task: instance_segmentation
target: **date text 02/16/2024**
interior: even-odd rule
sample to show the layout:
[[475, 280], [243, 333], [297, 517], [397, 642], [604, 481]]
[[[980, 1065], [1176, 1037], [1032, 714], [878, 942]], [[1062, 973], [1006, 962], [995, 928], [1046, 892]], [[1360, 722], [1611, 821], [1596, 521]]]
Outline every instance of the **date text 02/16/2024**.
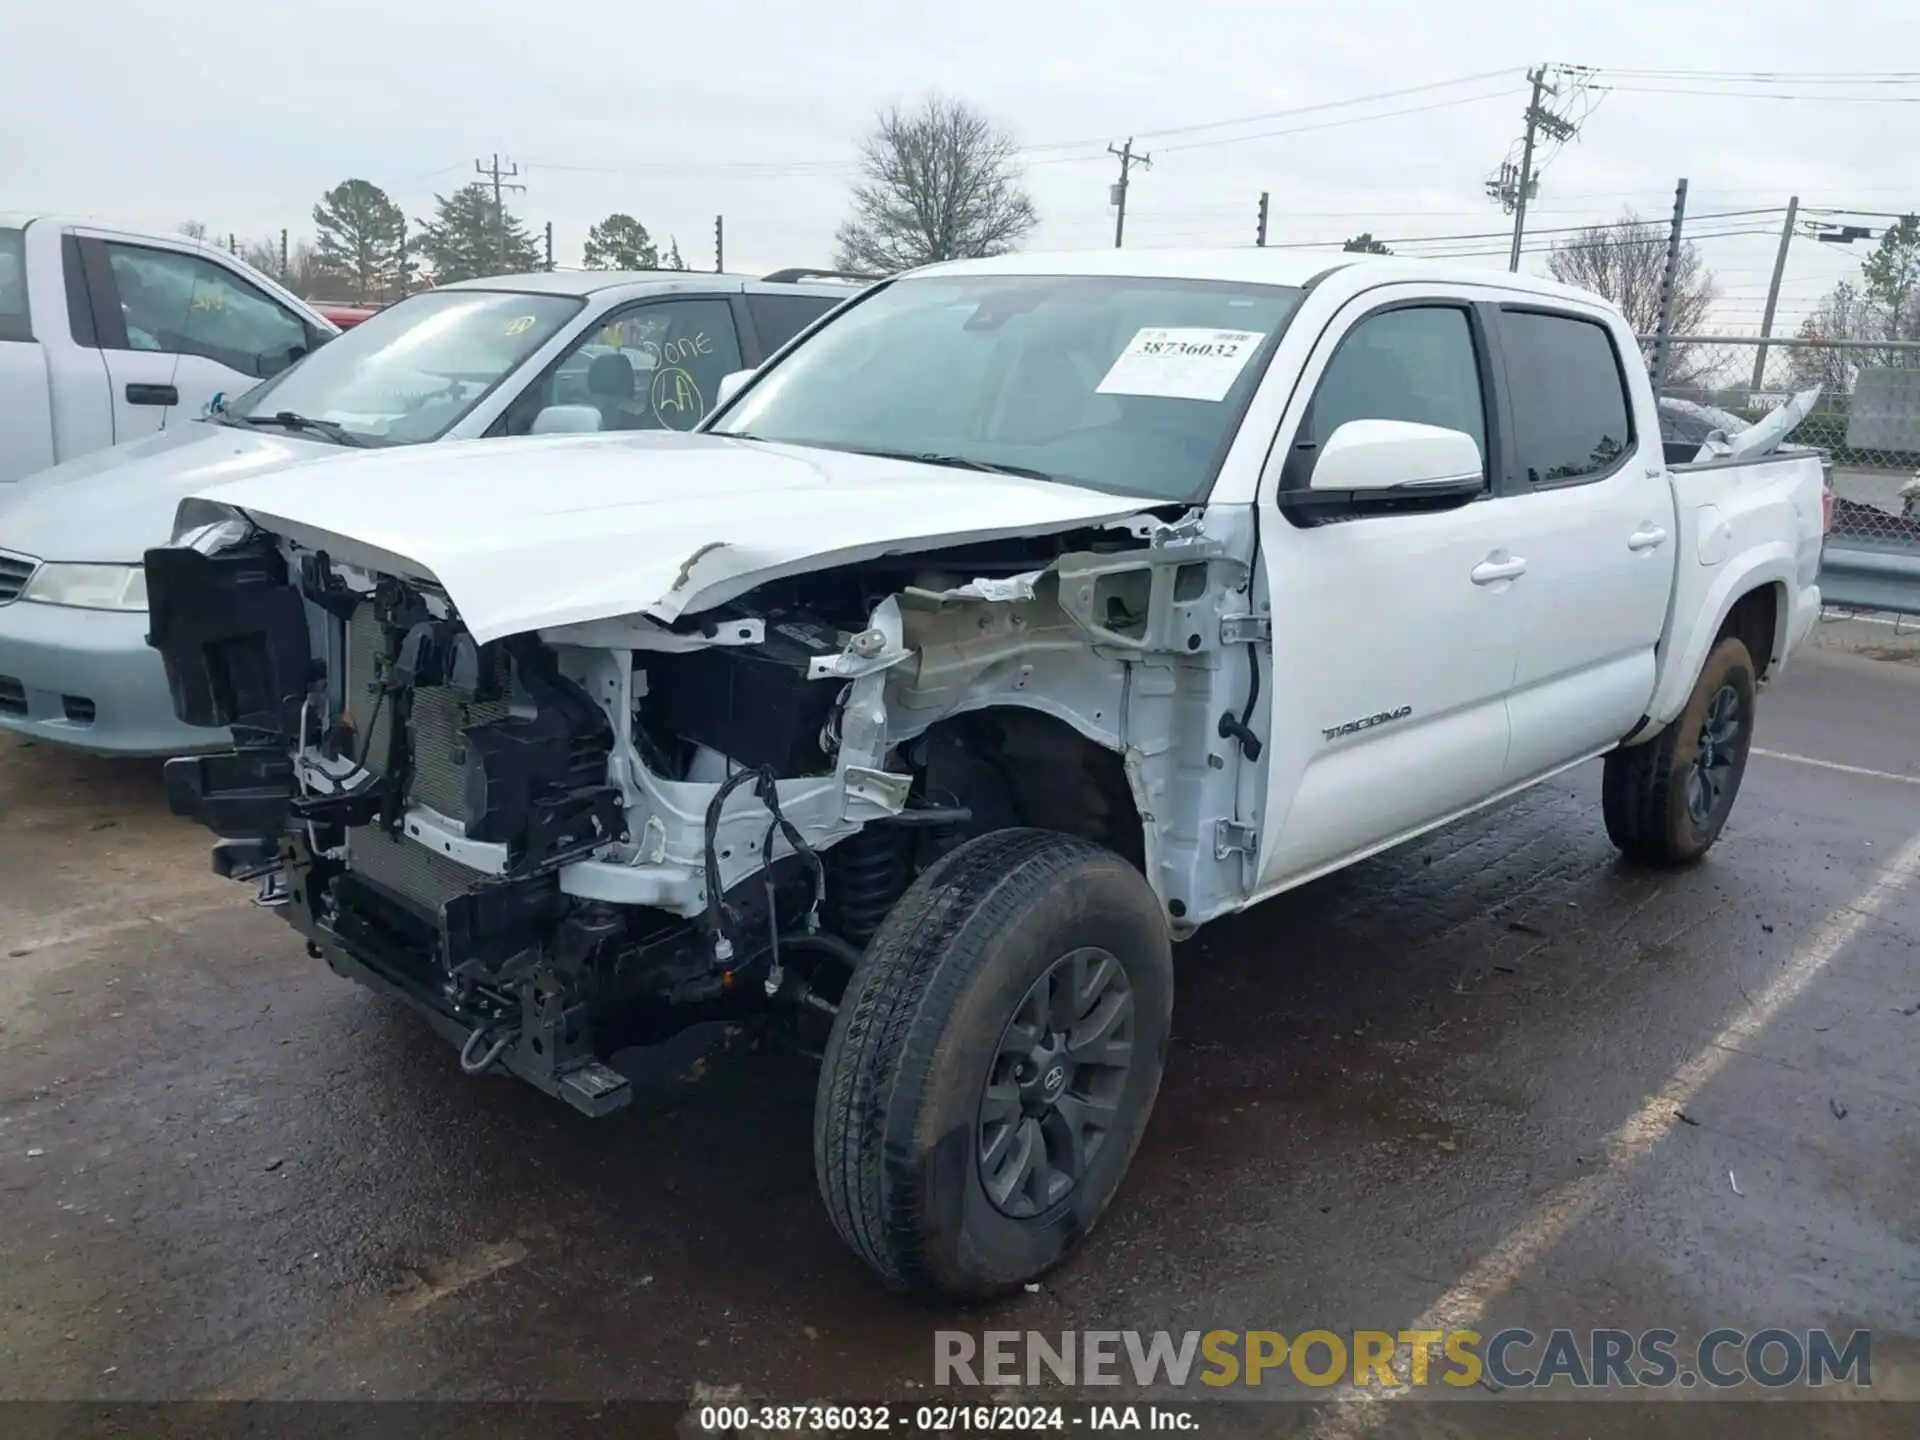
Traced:
[[733, 1405], [703, 1406], [696, 1416], [702, 1433], [903, 1432], [941, 1434], [970, 1433], [1076, 1432], [1102, 1434], [1139, 1431], [1196, 1432], [1201, 1426], [1194, 1410], [1178, 1406], [1119, 1404], [1079, 1406], [1043, 1405], [929, 1404], [908, 1408], [885, 1405]]

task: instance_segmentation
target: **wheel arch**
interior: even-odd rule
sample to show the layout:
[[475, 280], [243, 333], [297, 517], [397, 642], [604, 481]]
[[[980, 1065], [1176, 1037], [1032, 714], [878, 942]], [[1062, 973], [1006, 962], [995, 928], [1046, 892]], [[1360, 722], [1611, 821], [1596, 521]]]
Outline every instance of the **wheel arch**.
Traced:
[[1714, 645], [1731, 632], [1762, 647], [1752, 655], [1757, 673], [1764, 679], [1783, 653], [1792, 616], [1789, 588], [1796, 573], [1796, 558], [1785, 543], [1758, 548], [1740, 564], [1715, 577], [1690, 625], [1671, 634], [1662, 649], [1656, 689], [1645, 720], [1635, 733], [1635, 740], [1649, 739], [1682, 711]]
[[[1154, 882], [1156, 841], [1141, 801], [1140, 777], [1114, 733], [1096, 727], [1088, 717], [1043, 695], [1014, 701], [998, 697], [948, 713], [925, 728], [911, 746], [927, 765], [929, 788], [942, 790], [975, 809], [975, 824], [987, 829], [1008, 822], [1077, 836], [1114, 850]], [[1153, 885], [1164, 907], [1167, 898]]]

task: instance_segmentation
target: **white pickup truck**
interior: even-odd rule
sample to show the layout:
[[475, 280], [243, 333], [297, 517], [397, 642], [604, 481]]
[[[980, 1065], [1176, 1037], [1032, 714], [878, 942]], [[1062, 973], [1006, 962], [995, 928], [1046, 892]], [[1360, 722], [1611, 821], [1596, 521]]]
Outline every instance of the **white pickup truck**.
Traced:
[[79, 220], [0, 214], [0, 482], [13, 481], [90, 452], [157, 433], [173, 419], [198, 417], [216, 394], [238, 395], [285, 368], [338, 333], [338, 328], [305, 302], [224, 251], [182, 235], [141, 232]]
[[1637, 861], [1695, 862], [1719, 836], [1743, 777], [1757, 695], [1816, 619], [1823, 494], [1817, 457], [1666, 466], [1649, 378], [1623, 317], [1593, 296], [1537, 280], [1435, 263], [1238, 251], [1014, 256], [936, 266], [873, 288], [736, 388], [700, 434], [565, 438], [365, 456], [240, 482], [184, 502], [174, 545], [147, 552], [153, 633], [184, 720], [235, 727], [239, 749], [168, 764], [170, 803], [219, 833], [215, 869], [254, 882], [337, 971], [414, 1004], [477, 1071], [502, 1068], [594, 1115], [629, 1098], [617, 1052], [697, 1019], [782, 1006], [831, 1020], [814, 1139], [822, 1194], [850, 1248], [890, 1284], [973, 1297], [1030, 1281], [1080, 1242], [1116, 1191], [1158, 1092], [1174, 987], [1171, 944], [1202, 925], [1602, 756], [1606, 830]]

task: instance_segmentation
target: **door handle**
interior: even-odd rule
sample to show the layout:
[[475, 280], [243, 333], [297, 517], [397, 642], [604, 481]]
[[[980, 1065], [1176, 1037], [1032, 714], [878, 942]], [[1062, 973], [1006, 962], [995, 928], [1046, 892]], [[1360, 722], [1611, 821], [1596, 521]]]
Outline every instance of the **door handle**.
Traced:
[[177, 406], [180, 402], [177, 386], [170, 384], [158, 384], [129, 382], [125, 388], [125, 397], [129, 404], [168, 407]]
[[1526, 572], [1528, 562], [1518, 557], [1495, 558], [1505, 552], [1496, 553], [1470, 570], [1470, 578], [1474, 584], [1483, 586], [1517, 578]]
[[1647, 525], [1635, 531], [1629, 538], [1627, 542], [1629, 549], [1638, 552], [1651, 550], [1665, 543], [1668, 538], [1668, 532], [1662, 527]]

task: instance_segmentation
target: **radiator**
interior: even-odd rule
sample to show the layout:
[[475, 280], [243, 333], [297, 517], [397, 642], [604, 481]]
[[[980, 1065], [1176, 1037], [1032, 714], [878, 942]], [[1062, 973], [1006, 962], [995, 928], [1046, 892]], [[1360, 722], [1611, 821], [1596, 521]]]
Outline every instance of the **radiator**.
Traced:
[[[407, 799], [465, 824], [463, 728], [504, 718], [511, 708], [506, 698], [463, 704], [448, 687], [430, 686], [413, 692], [409, 726], [414, 768]], [[349, 869], [436, 918], [443, 903], [474, 885], [477, 873], [414, 838], [391, 835], [378, 825], [350, 828], [347, 839]], [[370, 601], [357, 607], [348, 621], [346, 643], [346, 694], [348, 710], [361, 725], [372, 724], [364, 734], [366, 767], [377, 775], [383, 773], [393, 712], [391, 697], [373, 714], [378, 658], [385, 653], [386, 641]], [[507, 658], [500, 654], [496, 675], [503, 698], [510, 690]]]

